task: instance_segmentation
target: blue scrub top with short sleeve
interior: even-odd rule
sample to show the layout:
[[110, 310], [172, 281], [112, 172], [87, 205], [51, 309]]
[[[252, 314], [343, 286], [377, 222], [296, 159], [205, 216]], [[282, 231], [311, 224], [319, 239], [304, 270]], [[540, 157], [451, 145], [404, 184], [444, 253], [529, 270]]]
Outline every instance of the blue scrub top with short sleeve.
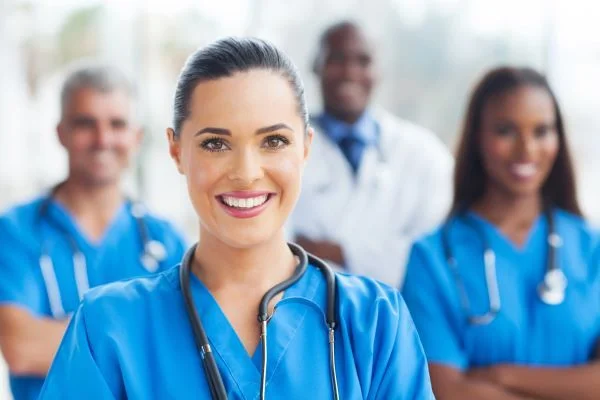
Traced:
[[483, 231], [496, 254], [497, 277], [501, 302], [501, 310], [494, 320], [486, 325], [471, 325], [466, 322], [467, 314], [462, 305], [456, 280], [449, 267], [443, 251], [441, 229], [414, 245], [409, 260], [407, 274], [402, 293], [412, 314], [429, 362], [443, 364], [463, 370], [470, 368], [505, 363], [539, 366], [574, 366], [589, 362], [600, 334], [600, 236], [579, 217], [561, 210], [554, 210], [555, 230], [562, 237], [563, 245], [557, 251], [557, 263], [568, 279], [565, 301], [559, 305], [546, 305], [538, 297], [538, 286], [543, 279], [547, 264], [548, 239], [548, 223], [543, 216], [538, 217], [523, 247], [517, 247], [493, 225], [471, 211], [450, 220], [449, 242], [467, 293], [472, 315], [485, 314], [489, 309], [488, 293], [486, 289], [483, 259], [484, 243], [479, 233]]
[[[185, 307], [176, 267], [157, 276], [137, 279], [105, 286], [89, 293], [72, 320], [39, 399], [83, 398], [88, 399], [210, 399], [210, 394]], [[341, 399], [433, 399], [425, 356], [407, 309], [397, 291], [369, 279], [337, 274], [339, 326], [336, 331], [336, 365]], [[266, 392], [267, 398], [306, 399], [332, 399], [332, 390], [329, 365], [328, 334], [325, 319], [326, 289], [322, 274], [311, 265], [304, 276], [285, 293], [268, 325], [268, 362]], [[262, 352], [258, 347], [253, 355], [249, 355], [217, 303], [205, 286], [192, 275], [191, 289], [196, 307], [207, 333], [229, 399], [257, 399], [260, 385]]]
[[[56, 277], [59, 287], [62, 306], [67, 314], [74, 312], [80, 302], [73, 267], [73, 251], [69, 239], [73, 239], [85, 257], [90, 288], [96, 286], [123, 279], [150, 274], [142, 264], [140, 258], [144, 246], [135, 219], [131, 214], [131, 202], [124, 202], [102, 239], [97, 242], [90, 241], [79, 229], [73, 217], [57, 202], [50, 200], [47, 210], [42, 216], [39, 210], [48, 197], [41, 197], [33, 201], [16, 207], [0, 216], [0, 305], [13, 305], [23, 308], [38, 317], [52, 317], [48, 293], [40, 267], [40, 257], [43, 246], [52, 260]], [[150, 214], [143, 216], [151, 239], [159, 241], [165, 246], [167, 257], [159, 266], [158, 271], [162, 271], [179, 263], [185, 249], [183, 238], [171, 224]], [[39, 377], [19, 376], [12, 375], [9, 380], [15, 400], [36, 400], [44, 380]]]

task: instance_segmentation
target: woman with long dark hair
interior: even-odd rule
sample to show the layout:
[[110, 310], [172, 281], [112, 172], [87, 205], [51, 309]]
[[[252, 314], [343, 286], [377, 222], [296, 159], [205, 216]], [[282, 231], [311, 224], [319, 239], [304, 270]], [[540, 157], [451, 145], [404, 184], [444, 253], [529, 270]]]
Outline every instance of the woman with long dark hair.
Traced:
[[440, 229], [413, 246], [403, 293], [414, 319], [428, 359], [434, 392], [438, 399], [544, 399], [571, 400], [600, 398], [600, 364], [598, 360], [598, 339], [600, 335], [600, 238], [582, 218], [576, 195], [575, 177], [567, 143], [564, 123], [556, 98], [544, 77], [536, 71], [525, 68], [498, 68], [488, 73], [474, 90], [469, 105], [456, 159], [454, 200], [451, 214]]

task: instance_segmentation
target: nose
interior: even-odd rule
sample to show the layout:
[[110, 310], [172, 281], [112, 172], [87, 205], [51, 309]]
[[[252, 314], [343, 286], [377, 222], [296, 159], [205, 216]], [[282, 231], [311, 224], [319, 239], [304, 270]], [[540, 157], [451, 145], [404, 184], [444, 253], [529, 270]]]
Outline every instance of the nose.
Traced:
[[342, 70], [344, 78], [348, 80], [359, 80], [363, 71], [362, 67], [358, 61], [351, 58], [349, 58], [344, 62]]
[[520, 156], [524, 158], [528, 158], [532, 157], [535, 153], [538, 145], [535, 137], [532, 133], [532, 135], [522, 135], [518, 142], [518, 152]]
[[249, 187], [254, 182], [264, 177], [264, 171], [260, 155], [257, 150], [249, 149], [242, 149], [235, 151], [228, 177], [231, 181], [236, 181], [244, 187]]
[[110, 129], [106, 127], [98, 126], [94, 133], [94, 143], [95, 147], [100, 148], [104, 148], [109, 147], [111, 142], [114, 135], [114, 132]]

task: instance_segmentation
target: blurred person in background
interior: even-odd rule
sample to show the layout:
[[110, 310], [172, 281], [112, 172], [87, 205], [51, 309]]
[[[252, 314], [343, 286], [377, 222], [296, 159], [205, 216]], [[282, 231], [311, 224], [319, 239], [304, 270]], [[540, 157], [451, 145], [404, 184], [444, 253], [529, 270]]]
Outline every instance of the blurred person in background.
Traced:
[[286, 240], [284, 226], [299, 195], [305, 162], [310, 152], [313, 133], [310, 127], [303, 86], [291, 60], [275, 46], [259, 39], [227, 38], [193, 52], [182, 70], [175, 91], [172, 128], [167, 129], [171, 156], [179, 172], [185, 176], [191, 201], [198, 216], [199, 242], [188, 250], [180, 265], [160, 274], [107, 285], [89, 292], [74, 316], [42, 390], [41, 399], [299, 399], [433, 399], [424, 353], [408, 311], [397, 290], [368, 278], [334, 273], [331, 269]]
[[435, 394], [439, 400], [466, 399], [505, 400], [528, 399], [581, 400], [600, 398], [600, 368], [598, 340], [600, 336], [600, 235], [588, 226], [581, 214], [576, 195], [575, 176], [567, 144], [564, 122], [556, 99], [545, 78], [537, 72], [527, 68], [499, 68], [488, 73], [476, 87], [471, 98], [457, 156], [453, 207], [449, 218], [439, 230], [415, 244], [408, 265], [403, 294], [416, 324], [428, 358]]
[[122, 279], [156, 272], [176, 264], [183, 254], [184, 244], [181, 236], [169, 223], [148, 213], [140, 203], [130, 200], [121, 190], [121, 179], [142, 139], [142, 131], [134, 119], [134, 95], [132, 86], [122, 73], [112, 67], [89, 65], [72, 72], [64, 83], [61, 100], [61, 118], [57, 127], [58, 139], [68, 154], [68, 176], [66, 180], [34, 200], [10, 209], [0, 217], [0, 347], [9, 367], [11, 387], [15, 400], [37, 399], [46, 374], [65, 331], [70, 314], [76, 309], [83, 295], [89, 288]]
[[342, 22], [327, 28], [320, 39], [318, 52], [313, 69], [320, 80], [324, 110], [310, 121], [315, 129], [314, 149], [303, 182], [303, 191], [288, 229], [298, 242], [309, 251], [351, 272], [366, 275], [395, 286], [401, 284], [404, 272], [396, 267], [405, 262], [411, 245], [415, 239], [440, 223], [448, 211], [451, 199], [451, 175], [453, 160], [448, 150], [433, 133], [381, 110], [370, 107], [371, 94], [377, 82], [374, 49], [361, 28], [352, 22]]

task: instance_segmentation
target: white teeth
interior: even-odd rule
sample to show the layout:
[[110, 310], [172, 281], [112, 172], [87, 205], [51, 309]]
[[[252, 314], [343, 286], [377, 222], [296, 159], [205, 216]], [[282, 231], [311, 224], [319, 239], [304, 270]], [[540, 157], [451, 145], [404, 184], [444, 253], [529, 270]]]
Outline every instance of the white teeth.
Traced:
[[520, 177], [527, 178], [531, 177], [536, 174], [537, 170], [536, 164], [532, 163], [528, 163], [526, 164], [513, 164], [511, 168], [512, 172]]
[[261, 205], [266, 202], [267, 198], [267, 194], [251, 198], [239, 198], [228, 196], [222, 196], [223, 200], [228, 206], [238, 208], [243, 208], [247, 209], [256, 207]]

